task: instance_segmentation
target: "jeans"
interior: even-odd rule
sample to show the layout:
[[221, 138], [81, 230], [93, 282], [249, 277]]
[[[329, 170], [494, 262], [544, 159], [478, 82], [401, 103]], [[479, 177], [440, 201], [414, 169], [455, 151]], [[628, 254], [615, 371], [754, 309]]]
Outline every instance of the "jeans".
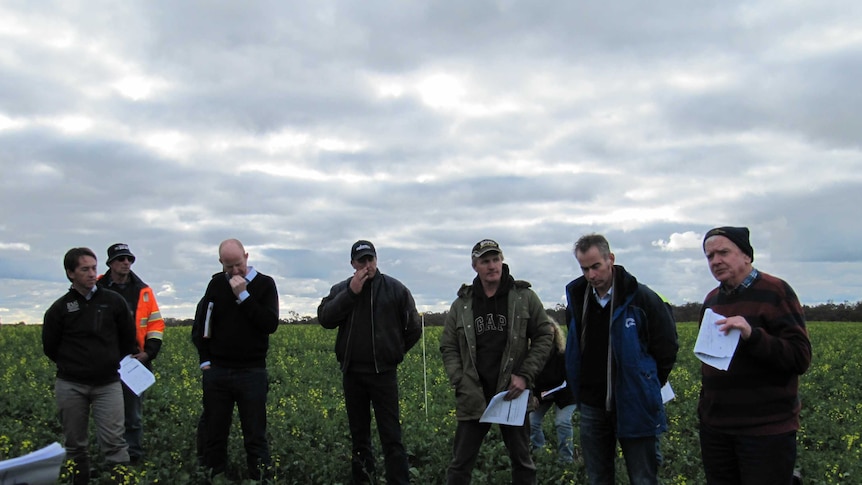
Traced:
[[792, 483], [795, 463], [797, 454], [796, 431], [775, 435], [757, 436], [725, 434], [701, 425], [700, 430], [700, 446], [707, 484], [738, 485], [788, 485]]
[[559, 461], [567, 463], [573, 462], [574, 453], [573, 446], [573, 434], [572, 415], [577, 405], [574, 404], [560, 408], [554, 405], [554, 401], [541, 401], [536, 409], [530, 413], [531, 436], [531, 446], [533, 450], [545, 447], [545, 436], [542, 426], [545, 414], [553, 407], [555, 411], [554, 425], [557, 433], [557, 448], [559, 455]]
[[227, 447], [234, 407], [236, 405], [239, 415], [250, 476], [254, 479], [260, 479], [262, 469], [271, 468], [271, 460], [266, 435], [266, 404], [268, 389], [267, 370], [263, 368], [236, 369], [213, 366], [203, 372], [203, 403], [206, 427], [203, 464], [212, 469], [213, 475], [225, 471], [227, 460]]
[[88, 437], [89, 416], [91, 408], [98, 442], [108, 464], [124, 464], [129, 462], [128, 448], [123, 436], [124, 431], [123, 420], [123, 399], [120, 381], [104, 385], [89, 385], [76, 383], [58, 378], [55, 382], [55, 395], [65, 440], [66, 456], [88, 470], [89, 460], [88, 448], [89, 444]]
[[409, 484], [409, 466], [405, 449], [402, 443], [399, 403], [397, 371], [393, 369], [382, 373], [347, 372], [343, 374], [343, 387], [345, 402], [352, 442], [352, 479], [354, 483], [376, 483], [376, 468], [371, 439], [371, 409], [373, 405], [378, 432], [383, 450], [386, 480], [386, 484]]
[[[458, 421], [453, 447], [453, 456], [447, 471], [447, 485], [465, 485], [470, 483], [473, 469], [476, 463], [481, 445], [485, 436], [491, 427], [491, 423], [483, 423], [477, 420]], [[535, 485], [537, 481], [536, 468], [529, 449], [529, 429], [526, 417], [523, 426], [514, 426], [500, 425], [501, 434], [512, 464], [512, 485]]]
[[135, 461], [140, 460], [143, 456], [143, 448], [142, 443], [143, 431], [142, 404], [143, 396], [138, 396], [124, 384], [122, 385], [124, 408], [125, 424], [125, 432], [124, 437], [128, 445], [128, 451], [130, 456], [130, 460]]
[[654, 485], [658, 483], [657, 479], [658, 459], [657, 436], [638, 438], [616, 438], [616, 419], [615, 412], [609, 412], [601, 408], [580, 404], [580, 427], [581, 443], [589, 484], [594, 485], [615, 483], [615, 470], [614, 461], [616, 453], [616, 442], [619, 441], [623, 454], [630, 483], [634, 485]]

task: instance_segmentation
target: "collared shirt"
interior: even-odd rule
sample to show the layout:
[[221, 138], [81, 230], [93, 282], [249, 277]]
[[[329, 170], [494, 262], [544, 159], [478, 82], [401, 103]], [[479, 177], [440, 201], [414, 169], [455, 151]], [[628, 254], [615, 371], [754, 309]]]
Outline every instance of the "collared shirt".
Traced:
[[[256, 270], [252, 266], [248, 266], [248, 271], [245, 277], [247, 283], [251, 282], [258, 274]], [[243, 290], [238, 297], [237, 302], [239, 304], [246, 300], [250, 295], [247, 290]]]
[[[91, 300], [98, 288], [98, 285], [94, 285], [87, 294], [82, 296], [88, 301]], [[74, 286], [71, 286], [70, 289], [71, 290], [75, 289]]]
[[723, 284], [721, 287], [721, 291], [725, 294], [732, 295], [740, 293], [751, 286], [759, 274], [758, 270], [752, 267], [752, 270], [747, 277], [743, 280], [741, 284], [734, 288], [730, 289], [726, 288]]
[[592, 287], [592, 291], [594, 296], [596, 300], [602, 308], [606, 307], [611, 300], [613, 291], [613, 285], [611, 287], [604, 297], [600, 297], [595, 287]]

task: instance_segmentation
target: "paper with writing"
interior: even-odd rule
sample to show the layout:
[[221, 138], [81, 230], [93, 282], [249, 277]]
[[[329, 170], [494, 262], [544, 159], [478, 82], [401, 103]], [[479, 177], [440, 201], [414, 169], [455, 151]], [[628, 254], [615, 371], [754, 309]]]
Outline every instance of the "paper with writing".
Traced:
[[510, 400], [503, 400], [508, 391], [500, 392], [492, 398], [481, 418], [479, 422], [494, 423], [515, 426], [520, 426], [524, 424], [529, 397], [529, 390], [525, 390], [518, 398]]
[[120, 375], [121, 379], [129, 389], [139, 396], [155, 382], [155, 377], [141, 362], [130, 355], [128, 355], [120, 361]]
[[720, 331], [715, 322], [726, 318], [707, 308], [701, 323], [694, 349], [695, 355], [703, 362], [720, 370], [727, 370], [737, 347], [741, 333], [739, 329], [732, 329], [726, 334]]

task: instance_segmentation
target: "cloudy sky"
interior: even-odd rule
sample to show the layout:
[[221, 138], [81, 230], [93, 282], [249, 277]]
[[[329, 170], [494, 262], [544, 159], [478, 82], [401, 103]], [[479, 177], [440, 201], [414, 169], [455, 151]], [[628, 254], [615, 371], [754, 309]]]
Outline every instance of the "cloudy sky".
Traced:
[[607, 235], [618, 262], [676, 304], [699, 301], [714, 284], [700, 246], [703, 232], [719, 224], [751, 227], [756, 267], [788, 280], [805, 304], [862, 300], [862, 229], [858, 226], [862, 190], [862, 3], [856, 0], [636, 1], [328, 1], [3, 1], [0, 9], [0, 321], [39, 323], [46, 308], [69, 287], [61, 264], [64, 252], [75, 245], [94, 248], [102, 266], [108, 245], [127, 242], [138, 259], [133, 269], [156, 290], [164, 317], [189, 318], [211, 274], [219, 271], [217, 244], [233, 236], [245, 242], [250, 264], [277, 279], [283, 314], [312, 315], [332, 284], [351, 275], [349, 247], [357, 238], [377, 244], [380, 269], [408, 285], [422, 311], [447, 310], [459, 285], [473, 279], [468, 250], [481, 238], [497, 239], [516, 278], [529, 280], [548, 308], [564, 302], [563, 286], [580, 272], [570, 249], [578, 236], [595, 231]]

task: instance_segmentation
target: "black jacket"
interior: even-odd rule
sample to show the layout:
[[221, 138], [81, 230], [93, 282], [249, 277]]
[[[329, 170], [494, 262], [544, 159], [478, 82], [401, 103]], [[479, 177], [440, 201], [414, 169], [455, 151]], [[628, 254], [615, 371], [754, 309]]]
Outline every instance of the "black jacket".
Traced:
[[[417, 343], [422, 333], [421, 321], [411, 293], [401, 282], [379, 272], [370, 282], [371, 288], [370, 297], [373, 310], [371, 324], [375, 371], [379, 373], [396, 367], [403, 359], [405, 353]], [[367, 318], [366, 314], [355, 314], [353, 310], [360, 295], [354, 294], [349, 287], [351, 277], [331, 287], [328, 297], [323, 298], [318, 308], [318, 319], [322, 327], [329, 329], [338, 328], [335, 346], [336, 357], [342, 366], [342, 371], [346, 372], [350, 361], [353, 323], [355, 318]]]
[[533, 392], [535, 396], [540, 401], [552, 401], [557, 407], [562, 408], [577, 403], [571, 388], [567, 385], [563, 388], [543, 398], [540, 393], [556, 388], [566, 381], [566, 374], [565, 357], [564, 352], [560, 352], [554, 347], [545, 366], [535, 379]]
[[122, 296], [110, 290], [98, 288], [89, 301], [76, 290], [72, 289], [52, 304], [45, 314], [42, 331], [43, 352], [57, 365], [57, 377], [69, 381], [91, 385], [104, 385], [119, 380], [118, 372], [120, 359], [136, 350], [135, 327], [127, 305]]

